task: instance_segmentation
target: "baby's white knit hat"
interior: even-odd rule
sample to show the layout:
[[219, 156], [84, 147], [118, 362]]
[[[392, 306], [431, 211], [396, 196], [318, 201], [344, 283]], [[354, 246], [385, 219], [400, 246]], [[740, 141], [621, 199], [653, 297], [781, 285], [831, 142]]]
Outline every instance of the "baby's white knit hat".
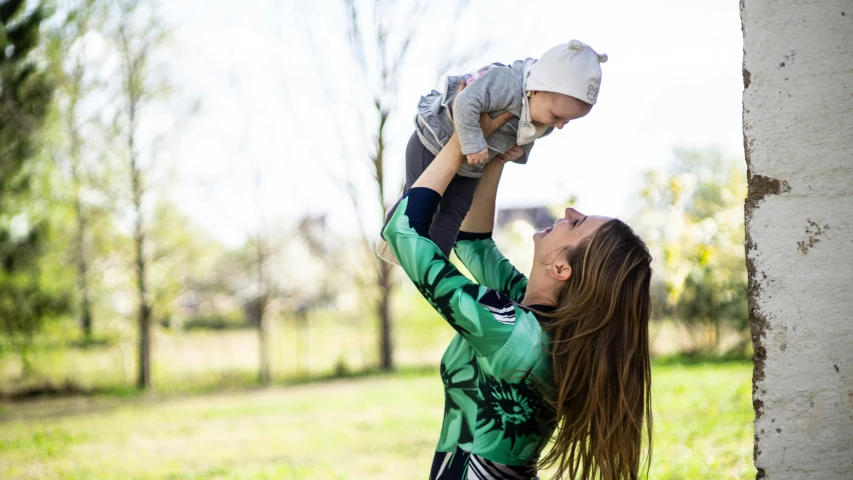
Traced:
[[600, 86], [602, 74], [600, 64], [606, 62], [608, 58], [606, 54], [598, 54], [588, 45], [573, 39], [568, 43], [555, 46], [544, 53], [535, 64], [530, 67], [530, 72], [526, 82], [526, 91], [543, 91], [559, 93], [574, 97], [595, 106]]

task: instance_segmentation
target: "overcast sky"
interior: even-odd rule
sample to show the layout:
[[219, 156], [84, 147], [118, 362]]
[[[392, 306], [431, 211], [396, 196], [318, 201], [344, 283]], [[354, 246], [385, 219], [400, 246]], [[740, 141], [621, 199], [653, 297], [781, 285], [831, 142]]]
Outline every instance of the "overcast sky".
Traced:
[[[238, 246], [256, 225], [249, 164], [262, 167], [263, 211], [268, 223], [281, 225], [307, 214], [327, 214], [332, 227], [340, 231], [354, 228], [352, 205], [329, 178], [328, 171], [342, 174], [348, 161], [366, 204], [376, 200], [361, 154], [340, 151], [340, 138], [352, 139], [328, 122], [326, 99], [351, 99], [364, 93], [345, 47], [339, 0], [311, 2], [258, 1], [236, 9], [234, 3], [217, 0], [185, 0], [163, 3], [165, 19], [174, 28], [174, 45], [169, 53], [179, 100], [198, 98], [203, 108], [180, 133], [174, 149], [179, 181], [174, 200], [226, 246]], [[667, 166], [674, 146], [719, 147], [733, 156], [742, 157], [741, 108], [742, 36], [737, 2], [668, 0], [580, 2], [567, 1], [506, 2], [480, 0], [457, 27], [459, 50], [485, 37], [494, 45], [487, 54], [470, 60], [460, 73], [494, 61], [506, 63], [527, 57], [536, 58], [551, 46], [577, 38], [611, 57], [604, 66], [599, 100], [592, 113], [537, 143], [526, 166], [513, 165], [506, 169], [499, 196], [499, 207], [559, 203], [575, 195], [581, 212], [625, 217], [637, 195], [643, 170]], [[441, 46], [449, 21], [423, 20], [437, 26], [417, 48], [403, 78], [398, 109], [389, 121], [386, 169], [394, 189], [403, 181], [404, 147], [411, 132], [417, 97], [439, 86], [431, 52], [423, 50]], [[371, 214], [367, 225], [378, 233], [379, 219]], [[305, 40], [307, 31], [316, 38], [313, 51]]]

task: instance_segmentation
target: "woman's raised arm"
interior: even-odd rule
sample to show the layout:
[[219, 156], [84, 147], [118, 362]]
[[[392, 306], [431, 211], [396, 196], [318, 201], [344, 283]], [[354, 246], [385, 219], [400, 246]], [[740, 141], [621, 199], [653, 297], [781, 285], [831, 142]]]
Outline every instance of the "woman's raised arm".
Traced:
[[[410, 188], [422, 187], [431, 189], [443, 195], [448, 185], [455, 175], [465, 158], [461, 151], [461, 147], [455, 131], [450, 139], [431, 163]], [[482, 130], [487, 137], [507, 121], [514, 116], [511, 112], [506, 112], [492, 119], [487, 113], [481, 114], [480, 121]], [[499, 163], [497, 160], [491, 163]]]
[[491, 238], [494, 227], [497, 189], [505, 163], [494, 159], [487, 166], [477, 185], [473, 198], [472, 205], [462, 223], [455, 247], [456, 254], [478, 283], [498, 291], [515, 301], [521, 301], [526, 292], [527, 278], [522, 274], [505, 258]]
[[460, 231], [472, 233], [488, 233], [492, 232], [494, 225], [496, 196], [498, 186], [504, 166], [503, 162], [493, 160], [486, 167], [483, 175], [478, 182], [473, 198], [472, 204], [466, 216], [461, 224]]

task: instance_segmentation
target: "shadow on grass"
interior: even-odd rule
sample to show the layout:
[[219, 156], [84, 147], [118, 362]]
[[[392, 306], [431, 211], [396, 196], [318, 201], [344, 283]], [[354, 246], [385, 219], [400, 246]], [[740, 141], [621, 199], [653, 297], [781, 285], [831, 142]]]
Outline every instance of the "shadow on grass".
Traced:
[[725, 365], [729, 364], [736, 365], [752, 364], [753, 360], [751, 354], [739, 353], [729, 353], [722, 355], [716, 355], [705, 353], [683, 353], [674, 355], [658, 356], [652, 359], [652, 366], [690, 366], [713, 365]]
[[340, 371], [326, 375], [297, 377], [277, 384], [278, 385], [301, 385], [347, 379], [372, 378], [384, 378], [417, 377], [439, 373], [439, 369], [438, 365], [419, 365], [417, 366], [404, 366], [391, 371], [382, 370], [378, 368], [373, 368], [357, 371]]
[[[33, 383], [8, 391], [0, 391], [0, 401], [16, 403], [45, 399], [69, 397], [95, 397], [165, 399], [180, 396], [202, 395], [213, 393], [259, 390], [267, 387], [261, 384], [256, 372], [240, 370], [193, 376], [186, 376], [156, 385], [146, 392], [131, 384], [117, 384], [92, 387], [84, 387], [69, 379], [62, 383], [55, 383], [47, 381]], [[439, 370], [437, 365], [417, 365], [400, 367], [392, 371], [387, 371], [376, 368], [357, 370], [340, 369], [324, 374], [304, 375], [276, 380], [269, 387], [299, 386], [343, 380], [417, 377], [437, 374]], [[718, 365], [752, 365], [752, 356], [743, 354], [710, 355], [706, 354], [679, 354], [654, 357], [651, 362], [654, 367]]]
[[234, 371], [217, 374], [175, 379], [164, 385], [157, 385], [149, 391], [140, 390], [134, 385], [108, 385], [95, 388], [85, 388], [70, 381], [60, 384], [46, 382], [29, 384], [26, 388], [3, 392], [0, 396], [0, 423], [18, 420], [48, 419], [103, 412], [130, 405], [159, 403], [188, 397], [227, 393], [258, 392], [271, 388], [297, 387], [341, 381], [368, 379], [419, 377], [438, 374], [438, 367], [433, 365], [401, 367], [390, 373], [376, 368], [357, 371], [339, 371], [325, 374], [282, 379], [267, 386], [260, 384], [256, 371]]
[[165, 398], [184, 395], [200, 395], [218, 392], [246, 391], [272, 387], [300, 386], [339, 380], [348, 380], [365, 378], [406, 377], [416, 377], [438, 373], [438, 365], [422, 365], [401, 367], [393, 371], [386, 371], [376, 368], [355, 371], [340, 370], [326, 374], [305, 375], [280, 379], [267, 386], [262, 385], [254, 371], [232, 371], [196, 376], [188, 376], [170, 380], [166, 383], [158, 384], [148, 391], [141, 390], [136, 385], [126, 384], [105, 385], [94, 387], [85, 387], [71, 380], [60, 383], [48, 381], [38, 381], [7, 391], [0, 391], [0, 401], [9, 402], [25, 402], [42, 399], [69, 397], [114, 397], [123, 398], [147, 396], [161, 397]]

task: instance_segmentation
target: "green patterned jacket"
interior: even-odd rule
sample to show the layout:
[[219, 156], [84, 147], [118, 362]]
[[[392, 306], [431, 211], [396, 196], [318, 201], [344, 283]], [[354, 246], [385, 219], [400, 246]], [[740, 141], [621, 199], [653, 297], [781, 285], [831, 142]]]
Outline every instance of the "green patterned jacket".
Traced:
[[[440, 200], [439, 193], [427, 188], [411, 188], [403, 199], [383, 231], [383, 236], [406, 273], [424, 297], [457, 332], [444, 354], [441, 363], [441, 375], [445, 392], [444, 418], [431, 478], [460, 478], [476, 462], [485, 469], [509, 466], [526, 467], [525, 473], [515, 477], [509, 472], [494, 478], [535, 478], [534, 464], [554, 430], [553, 414], [540, 394], [543, 385], [548, 389], [553, 387], [546, 335], [535, 312], [521, 305], [527, 285], [527, 278], [515, 269], [497, 248], [490, 234], [470, 234], [460, 231], [455, 248], [456, 254], [479, 284], [472, 282], [458, 270], [427, 236], [430, 222]], [[531, 306], [540, 311], [554, 310], [546, 306]]]

